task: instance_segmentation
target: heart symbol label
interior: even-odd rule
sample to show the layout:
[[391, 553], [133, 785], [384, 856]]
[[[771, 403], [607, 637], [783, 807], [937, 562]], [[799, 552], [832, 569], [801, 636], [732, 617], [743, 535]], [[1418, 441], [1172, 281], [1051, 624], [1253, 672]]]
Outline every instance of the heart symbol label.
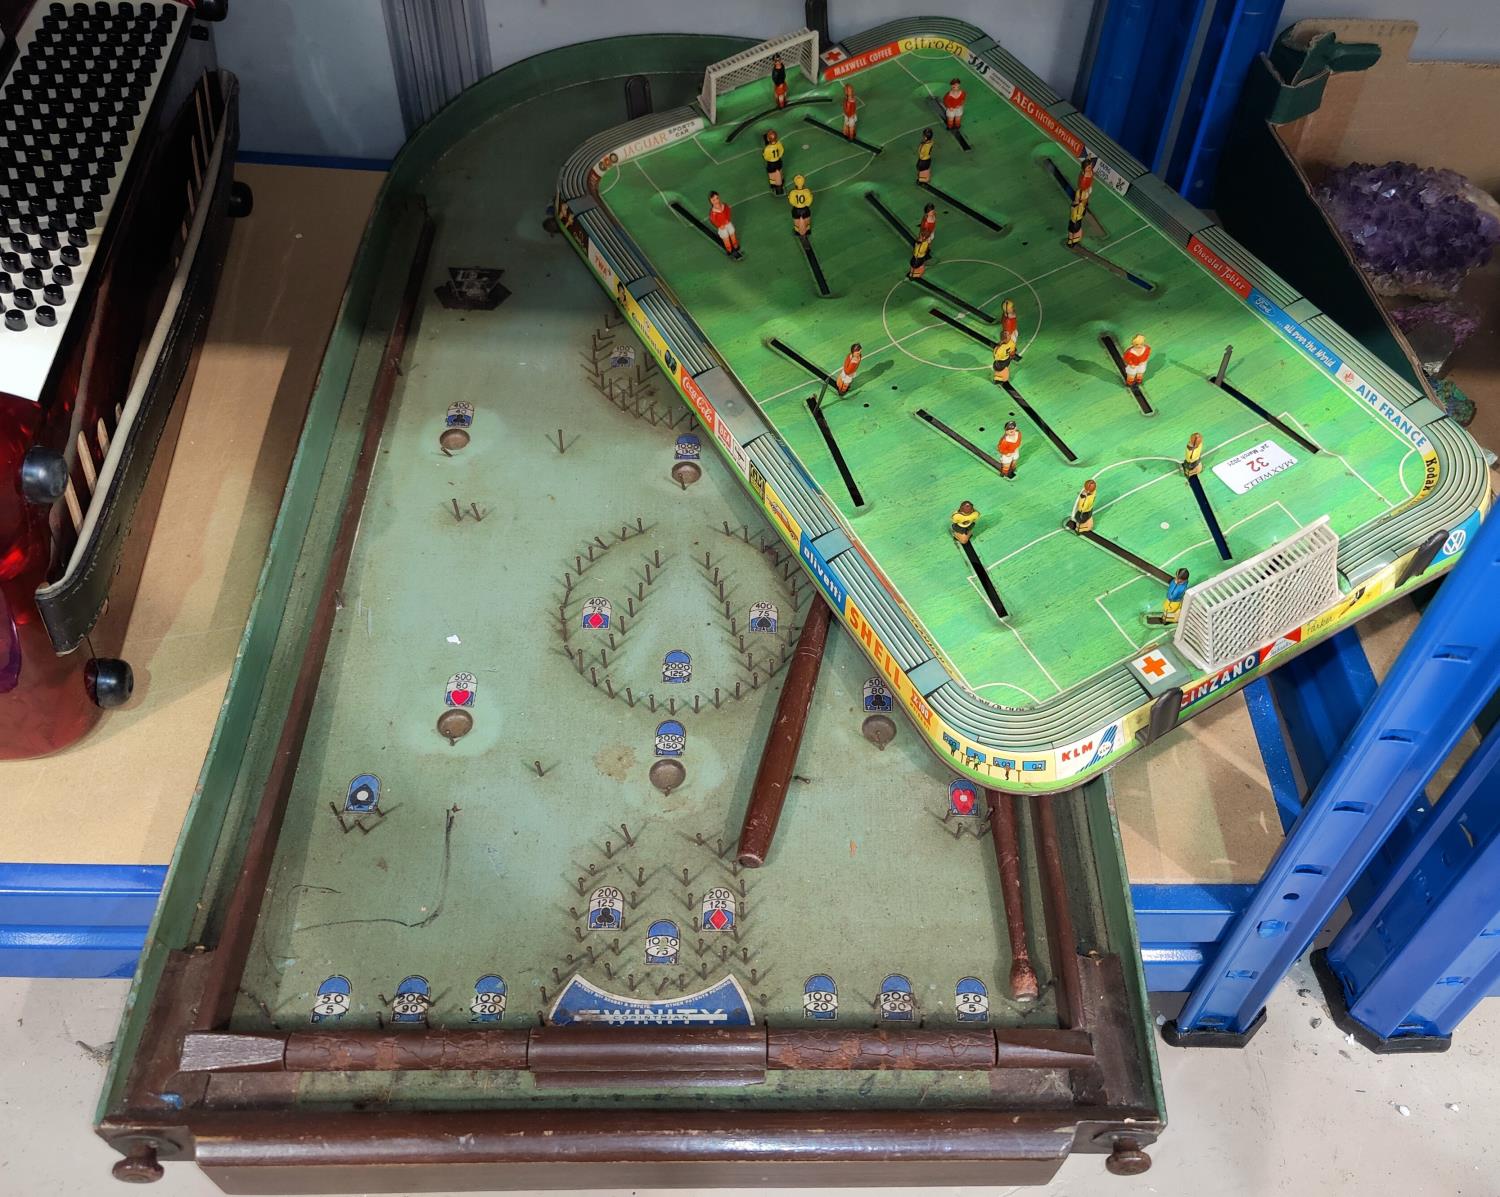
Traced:
[[974, 813], [977, 803], [977, 794], [969, 783], [960, 780], [956, 780], [950, 784], [950, 804], [955, 813], [966, 816]]

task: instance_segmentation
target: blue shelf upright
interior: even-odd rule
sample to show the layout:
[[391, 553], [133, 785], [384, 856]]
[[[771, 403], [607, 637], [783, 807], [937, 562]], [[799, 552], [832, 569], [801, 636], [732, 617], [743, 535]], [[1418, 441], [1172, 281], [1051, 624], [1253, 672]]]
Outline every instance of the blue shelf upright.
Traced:
[[[1500, 673], [1500, 629], [1491, 613], [1492, 596], [1500, 592], [1500, 519], [1483, 522], [1382, 684], [1361, 711], [1356, 699], [1371, 683], [1347, 646], [1336, 639], [1282, 668], [1292, 697], [1277, 704], [1310, 794], [1253, 896], [1215, 946], [1178, 1017], [1163, 1029], [1168, 1042], [1182, 1046], [1242, 1046], [1260, 1026], [1270, 991], [1349, 897], [1355, 916], [1329, 951], [1326, 963], [1353, 1018], [1374, 1033], [1441, 1035], [1500, 979], [1500, 895], [1485, 871], [1500, 857], [1500, 799], [1490, 766], [1500, 754], [1493, 731], [1435, 809], [1426, 799], [1425, 786], [1493, 696]], [[1447, 921], [1426, 902], [1439, 897]]]
[[1492, 728], [1435, 805], [1423, 808], [1422, 822], [1363, 910], [1356, 913], [1327, 949], [1313, 954], [1313, 963], [1336, 1023], [1370, 1050], [1385, 1053], [1447, 1050], [1455, 1027], [1483, 997], [1493, 994], [1500, 985], [1500, 770], [1500, 728]]
[[1080, 105], [1089, 118], [1194, 204], [1205, 207], [1210, 202], [1220, 154], [1231, 126], [1242, 85], [1256, 56], [1271, 45], [1285, 0], [1105, 0]]

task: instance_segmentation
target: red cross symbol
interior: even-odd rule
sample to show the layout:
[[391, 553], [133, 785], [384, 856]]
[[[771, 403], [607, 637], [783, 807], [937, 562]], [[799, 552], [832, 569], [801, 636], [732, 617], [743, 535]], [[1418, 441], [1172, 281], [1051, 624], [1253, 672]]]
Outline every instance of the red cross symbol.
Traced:
[[1150, 654], [1143, 658], [1139, 668], [1143, 673], [1154, 678], [1161, 678], [1167, 672], [1167, 662], [1161, 655]]

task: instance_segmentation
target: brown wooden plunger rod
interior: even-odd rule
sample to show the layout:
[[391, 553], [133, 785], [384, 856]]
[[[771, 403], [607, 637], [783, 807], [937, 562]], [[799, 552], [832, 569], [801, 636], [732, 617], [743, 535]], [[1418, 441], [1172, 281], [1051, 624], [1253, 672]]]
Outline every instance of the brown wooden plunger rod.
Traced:
[[796, 761], [823, 655], [831, 614], [829, 606], [818, 596], [810, 606], [790, 662], [752, 790], [739, 839], [738, 861], [743, 867], [755, 868], [763, 865], [771, 847]]
[[984, 789], [990, 817], [991, 835], [999, 872], [1001, 891], [1011, 949], [1010, 987], [1013, 999], [1023, 1002], [1035, 1001], [1039, 993], [1038, 981], [1029, 958], [1025, 911], [1020, 874], [1019, 845], [1014, 798], [990, 789]]
[[460, 1070], [668, 1077], [677, 1074], [695, 1082], [715, 1071], [743, 1077], [772, 1070], [853, 1071], [1041, 1069], [1086, 1070], [1096, 1065], [1093, 1043], [1086, 1032], [1045, 1027], [906, 1029], [758, 1026], [741, 1027], [634, 1027], [571, 1025], [477, 1031], [448, 1029], [261, 1032], [188, 1032], [177, 1063], [182, 1073], [308, 1072]]
[[1083, 995], [1077, 938], [1068, 901], [1068, 893], [1053, 804], [1064, 799], [1063, 795], [1030, 797], [1033, 831], [1041, 866], [1043, 891], [1047, 898], [1043, 905], [1048, 941], [1058, 985], [1058, 1022], [1066, 1029], [1088, 1030], [1089, 1018]]

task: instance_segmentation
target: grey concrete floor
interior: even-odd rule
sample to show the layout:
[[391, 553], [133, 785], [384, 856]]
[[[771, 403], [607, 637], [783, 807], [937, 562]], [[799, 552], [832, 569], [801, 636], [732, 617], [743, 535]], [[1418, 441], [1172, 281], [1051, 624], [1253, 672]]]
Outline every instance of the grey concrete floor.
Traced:
[[[1411, 1197], [1495, 1197], [1500, 1191], [1493, 1111], [1500, 1092], [1500, 1073], [1490, 1064], [1500, 1050], [1500, 1003], [1485, 1003], [1459, 1031], [1449, 1052], [1436, 1056], [1374, 1057], [1347, 1040], [1329, 1020], [1306, 965], [1300, 965], [1274, 995], [1265, 1027], [1248, 1048], [1238, 1052], [1160, 1049], [1171, 1126], [1153, 1151], [1154, 1167], [1141, 1178], [1121, 1179], [1107, 1175], [1100, 1156], [1075, 1156], [1065, 1164], [1050, 1192], [1068, 1197], [1131, 1197], [1135, 1195], [1257, 1197], [1275, 1194], [1389, 1194]], [[121, 1191], [108, 1174], [115, 1155], [91, 1133], [92, 1113], [126, 985], [118, 981], [0, 980], [0, 1195], [70, 1197]], [[164, 1197], [218, 1193], [192, 1165], [169, 1165], [166, 1178], [151, 1191]], [[1009, 1188], [931, 1189], [923, 1192], [993, 1197], [1018, 1191]]]

